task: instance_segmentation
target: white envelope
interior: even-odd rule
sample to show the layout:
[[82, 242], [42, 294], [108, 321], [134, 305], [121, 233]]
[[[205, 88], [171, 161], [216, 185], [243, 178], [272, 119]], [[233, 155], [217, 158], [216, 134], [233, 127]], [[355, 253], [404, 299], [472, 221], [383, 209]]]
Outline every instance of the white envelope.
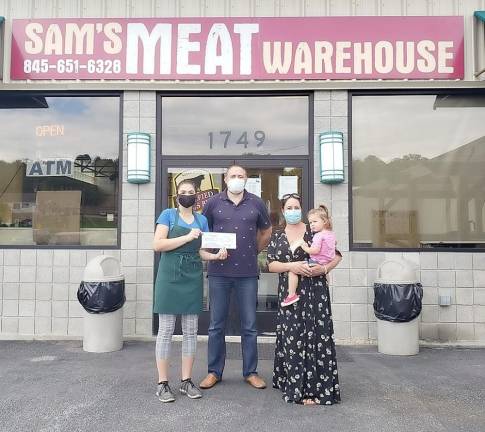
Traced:
[[206, 232], [202, 232], [202, 248], [207, 249], [218, 249], [222, 248], [231, 249], [236, 249], [236, 233], [222, 233]]

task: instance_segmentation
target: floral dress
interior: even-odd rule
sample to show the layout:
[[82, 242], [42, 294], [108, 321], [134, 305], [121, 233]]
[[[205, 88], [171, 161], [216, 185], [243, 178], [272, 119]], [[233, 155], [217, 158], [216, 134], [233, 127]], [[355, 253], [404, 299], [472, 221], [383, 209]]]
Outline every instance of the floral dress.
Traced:
[[[314, 277], [300, 277], [297, 293], [300, 297], [299, 301], [287, 307], [279, 306], [277, 314], [276, 340], [273, 379], [273, 387], [280, 389], [286, 402], [303, 403], [303, 399], [313, 399], [317, 404], [328, 405], [340, 402], [340, 395], [329, 291], [325, 275]], [[284, 230], [274, 232], [268, 247], [268, 262], [277, 261], [285, 263], [295, 261], [303, 261], [309, 257], [300, 247], [292, 253]], [[288, 272], [279, 273], [278, 299], [279, 305], [286, 296], [288, 291]], [[303, 239], [310, 245], [312, 235], [308, 228]]]

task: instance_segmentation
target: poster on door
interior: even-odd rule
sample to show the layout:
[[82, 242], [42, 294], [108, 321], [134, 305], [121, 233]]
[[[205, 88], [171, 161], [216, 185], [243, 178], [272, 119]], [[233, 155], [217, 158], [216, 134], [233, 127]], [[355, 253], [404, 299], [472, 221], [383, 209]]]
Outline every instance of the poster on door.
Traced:
[[209, 171], [203, 169], [199, 169], [191, 169], [185, 170], [173, 176], [172, 181], [171, 195], [172, 197], [172, 206], [175, 207], [177, 206], [176, 198], [178, 185], [184, 180], [191, 180], [195, 184], [197, 192], [196, 202], [193, 207], [193, 211], [201, 212], [208, 199], [221, 191], [215, 186], [213, 176]]

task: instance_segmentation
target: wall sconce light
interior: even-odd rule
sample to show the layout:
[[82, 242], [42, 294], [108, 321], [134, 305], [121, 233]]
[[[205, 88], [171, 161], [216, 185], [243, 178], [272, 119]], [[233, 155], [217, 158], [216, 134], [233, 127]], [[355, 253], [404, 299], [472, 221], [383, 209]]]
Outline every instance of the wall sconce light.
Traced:
[[321, 183], [332, 184], [344, 182], [344, 165], [343, 142], [343, 132], [330, 131], [328, 132], [324, 132], [319, 135], [320, 147], [320, 167]]
[[127, 181], [130, 183], [140, 184], [150, 182], [150, 158], [151, 138], [150, 134], [139, 132], [134, 133], [129, 133], [127, 137]]

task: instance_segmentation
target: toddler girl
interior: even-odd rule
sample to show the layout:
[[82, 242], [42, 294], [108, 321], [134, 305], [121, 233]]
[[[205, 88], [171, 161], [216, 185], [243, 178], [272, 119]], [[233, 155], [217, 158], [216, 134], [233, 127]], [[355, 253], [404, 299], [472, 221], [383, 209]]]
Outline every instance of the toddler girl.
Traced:
[[[311, 231], [315, 234], [310, 247], [302, 240], [297, 244], [311, 256], [307, 263], [311, 266], [319, 263], [324, 266], [325, 274], [327, 273], [326, 264], [333, 260], [335, 256], [336, 237], [332, 229], [332, 224], [325, 206], [321, 205], [320, 207], [309, 211], [307, 216]], [[281, 304], [283, 308], [299, 301], [299, 297], [296, 293], [298, 282], [298, 275], [292, 272], [288, 272], [288, 295]]]

